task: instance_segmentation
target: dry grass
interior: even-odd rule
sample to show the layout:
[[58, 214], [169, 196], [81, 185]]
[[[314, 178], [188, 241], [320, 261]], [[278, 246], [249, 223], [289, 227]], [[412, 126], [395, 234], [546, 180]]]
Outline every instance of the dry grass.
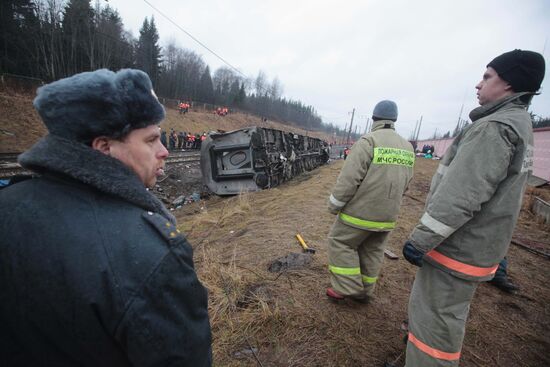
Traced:
[[[335, 218], [326, 210], [326, 200], [341, 168], [342, 161], [310, 172], [275, 189], [194, 204], [196, 208], [188, 208], [186, 213], [199, 212], [193, 215], [180, 214], [178, 218], [195, 249], [195, 260], [199, 277], [209, 290], [209, 309], [213, 333], [213, 347], [215, 366], [381, 366], [385, 360], [394, 360], [403, 350], [400, 323], [405, 319], [409, 293], [415, 269], [402, 259], [395, 261], [386, 260], [375, 293], [376, 299], [367, 306], [351, 302], [340, 305], [329, 302], [323, 294], [328, 284], [326, 237]], [[548, 333], [550, 292], [547, 288], [548, 275], [539, 268], [547, 261], [513, 247], [510, 254], [511, 272], [522, 288], [522, 297], [513, 298], [485, 285], [481, 286], [474, 301], [463, 352], [462, 365], [489, 366], [547, 366], [550, 358], [544, 354], [550, 345]], [[403, 208], [396, 228], [390, 236], [388, 247], [398, 255], [404, 241], [421, 215], [430, 180], [438, 162], [423, 160], [417, 163], [415, 180], [403, 202]], [[317, 250], [310, 264], [299, 270], [290, 270], [280, 273], [269, 273], [268, 267], [275, 259], [302, 250], [294, 237], [299, 232], [309, 245]], [[508, 353], [511, 339], [514, 343], [513, 353]], [[531, 233], [535, 233], [536, 224], [531, 224]], [[535, 276], [531, 286], [529, 280]]]
[[[334, 218], [326, 209], [326, 201], [340, 168], [338, 163], [309, 173], [279, 188], [252, 194], [243, 194], [220, 202], [214, 207], [207, 207], [183, 226], [195, 248], [195, 257], [199, 276], [210, 292], [210, 312], [214, 338], [214, 357], [216, 364], [225, 366], [264, 365], [296, 366], [355, 365], [364, 361], [365, 356], [353, 352], [371, 343], [373, 353], [372, 358], [381, 362], [388, 349], [382, 347], [387, 341], [375, 339], [376, 331], [386, 329], [380, 316], [368, 317], [367, 306], [354, 304], [334, 305], [325, 299], [324, 290], [328, 284], [326, 237]], [[300, 233], [309, 245], [317, 250], [312, 262], [307, 268], [276, 274], [270, 273], [266, 270], [272, 261], [291, 252], [300, 252], [301, 248], [295, 238], [295, 233]], [[245, 360], [235, 358], [235, 353], [252, 347], [258, 348], [257, 358], [249, 354]], [[397, 341], [400, 337], [398, 327], [403, 315], [391, 327]], [[372, 335], [372, 340], [365, 340], [364, 334]], [[346, 362], [342, 363], [342, 355], [346, 355]], [[331, 179], [325, 179], [324, 174], [330, 175]]]

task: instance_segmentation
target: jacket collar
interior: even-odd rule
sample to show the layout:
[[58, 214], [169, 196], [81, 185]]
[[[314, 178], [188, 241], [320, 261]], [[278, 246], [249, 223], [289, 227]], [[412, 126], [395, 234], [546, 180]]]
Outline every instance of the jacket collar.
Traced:
[[[390, 128], [394, 130], [395, 130], [394, 123], [395, 125], [395, 122], [390, 120], [380, 120], [373, 122], [373, 125], [371, 131], [374, 131], [379, 130], [385, 128]], [[386, 125], [391, 125], [388, 127], [386, 127]]]
[[42, 174], [52, 174], [68, 177], [86, 185], [90, 186], [102, 192], [122, 199], [146, 210], [156, 212], [175, 222], [174, 218], [157, 198], [146, 189], [144, 185], [133, 171], [118, 160], [93, 149], [83, 144], [50, 134], [40, 140], [31, 148], [19, 156], [18, 160], [23, 167]]
[[520, 93], [516, 93], [512, 95], [490, 103], [481, 106], [474, 109], [470, 112], [469, 116], [472, 121], [473, 122], [481, 118], [489, 115], [495, 112], [503, 107], [507, 105], [512, 105], [524, 108], [528, 107], [525, 102], [521, 101], [520, 97], [527, 95], [533, 95], [533, 92], [522, 92]]

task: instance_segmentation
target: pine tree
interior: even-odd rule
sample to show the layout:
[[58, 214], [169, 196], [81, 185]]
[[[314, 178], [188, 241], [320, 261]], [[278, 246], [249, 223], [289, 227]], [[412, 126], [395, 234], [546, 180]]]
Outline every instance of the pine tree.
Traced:
[[239, 99], [239, 82], [238, 80], [234, 80], [231, 84], [228, 95], [228, 104], [233, 105], [237, 105], [239, 102], [238, 97]]
[[246, 93], [244, 83], [241, 83], [241, 85], [238, 94], [236, 106], [241, 107], [245, 105], [246, 99]]
[[137, 44], [136, 53], [136, 66], [148, 74], [153, 84], [155, 86], [160, 76], [161, 54], [161, 48], [158, 44], [159, 38], [158, 32], [154, 21], [154, 17], [152, 17], [150, 23], [146, 17], [140, 30], [140, 36]]
[[126, 37], [123, 27], [122, 20], [116, 10], [115, 10], [108, 5], [99, 11], [97, 16], [96, 33], [96, 53], [97, 51], [96, 64], [96, 68], [108, 68], [114, 70], [133, 66], [134, 61], [131, 56], [132, 54], [132, 46], [130, 42]]
[[67, 4], [64, 10], [64, 15], [62, 23], [63, 35], [66, 53], [65, 54], [65, 75], [71, 75], [76, 73], [95, 69], [93, 33], [94, 31], [94, 11], [90, 5], [89, 0], [70, 0]]
[[207, 103], [214, 103], [214, 91], [212, 79], [210, 74], [210, 70], [207, 65], [204, 71], [201, 76], [199, 88], [199, 92], [198, 96], [200, 101]]
[[39, 70], [37, 64], [37, 55], [35, 51], [35, 35], [38, 31], [38, 20], [34, 10], [35, 7], [31, 0], [2, 0], [0, 3], [0, 71], [9, 73], [34, 76], [38, 76]]

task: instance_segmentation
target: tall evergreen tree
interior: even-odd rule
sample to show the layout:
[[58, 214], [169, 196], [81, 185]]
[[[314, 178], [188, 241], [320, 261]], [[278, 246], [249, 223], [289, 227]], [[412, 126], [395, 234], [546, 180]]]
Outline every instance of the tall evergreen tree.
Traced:
[[204, 71], [201, 76], [199, 88], [199, 93], [198, 97], [200, 101], [207, 103], [214, 103], [214, 91], [212, 79], [210, 73], [210, 69], [207, 65]]
[[129, 67], [133, 66], [134, 61], [132, 57], [132, 45], [123, 28], [122, 20], [116, 10], [115, 10], [108, 5], [102, 9], [98, 9], [100, 14], [96, 14], [97, 18], [96, 25], [96, 68], [107, 68], [117, 70], [125, 67]]
[[39, 23], [35, 11], [35, 6], [33, 2], [29, 0], [2, 0], [0, 3], [0, 71], [9, 73], [33, 76], [38, 76], [37, 58], [34, 35], [38, 32]]
[[161, 48], [158, 43], [159, 37], [157, 29], [154, 21], [154, 17], [152, 17], [150, 23], [146, 17], [140, 30], [140, 35], [136, 49], [136, 66], [147, 73], [151, 79], [153, 85], [156, 85], [160, 75], [161, 65]]
[[71, 75], [80, 72], [95, 69], [94, 50], [94, 22], [95, 14], [93, 9], [91, 8], [89, 0], [69, 0], [64, 10], [64, 15], [62, 23], [63, 35], [66, 53], [64, 56], [66, 61], [65, 76]]
[[246, 101], [246, 94], [244, 82], [240, 84], [240, 86], [237, 98], [236, 99], [235, 103], [237, 107], [243, 107]]
[[239, 82], [236, 78], [231, 84], [228, 95], [228, 104], [232, 105], [236, 105], [239, 104]]

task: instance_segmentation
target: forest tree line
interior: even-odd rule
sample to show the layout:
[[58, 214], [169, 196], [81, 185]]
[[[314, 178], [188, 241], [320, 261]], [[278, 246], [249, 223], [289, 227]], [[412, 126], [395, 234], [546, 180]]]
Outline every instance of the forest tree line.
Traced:
[[244, 77], [229, 67], [221, 67], [212, 72], [201, 56], [190, 50], [180, 47], [172, 40], [162, 47], [159, 42], [159, 34], [153, 17], [144, 19], [137, 38], [127, 31], [117, 10], [108, 5], [102, 5], [99, 1], [79, 0], [1, 0], [0, 5], [0, 73], [37, 78], [47, 82], [70, 76], [76, 73], [104, 68], [115, 70], [123, 68], [138, 68], [148, 73], [158, 95], [166, 98], [199, 102], [232, 107], [248, 111], [269, 119], [288, 121], [309, 130], [321, 130], [331, 134], [344, 135], [343, 131], [332, 124], [325, 124], [312, 106], [305, 105], [299, 101], [283, 98], [283, 84], [276, 78], [270, 81], [262, 70], [256, 77]]
[[[212, 72], [201, 56], [190, 50], [180, 47], [172, 40], [161, 48], [154, 18], [145, 18], [137, 38], [127, 31], [117, 10], [108, 5], [101, 5], [99, 1], [81, 0], [1, 0], [0, 5], [0, 72], [39, 79], [48, 82], [81, 72], [105, 68], [116, 70], [123, 68], [137, 68], [146, 71], [150, 76], [158, 95], [166, 98], [199, 102], [232, 107], [248, 111], [269, 119], [288, 121], [309, 130], [319, 130], [345, 137], [346, 133], [333, 124], [324, 123], [313, 107], [294, 100], [283, 98], [283, 84], [276, 78], [270, 81], [262, 70], [256, 77], [244, 77], [229, 67], [221, 67]], [[533, 118], [533, 127], [550, 127], [550, 118]], [[433, 138], [456, 136], [463, 127], [458, 125], [453, 132], [441, 133], [435, 132]], [[351, 139], [356, 140], [360, 134], [352, 134]]]

